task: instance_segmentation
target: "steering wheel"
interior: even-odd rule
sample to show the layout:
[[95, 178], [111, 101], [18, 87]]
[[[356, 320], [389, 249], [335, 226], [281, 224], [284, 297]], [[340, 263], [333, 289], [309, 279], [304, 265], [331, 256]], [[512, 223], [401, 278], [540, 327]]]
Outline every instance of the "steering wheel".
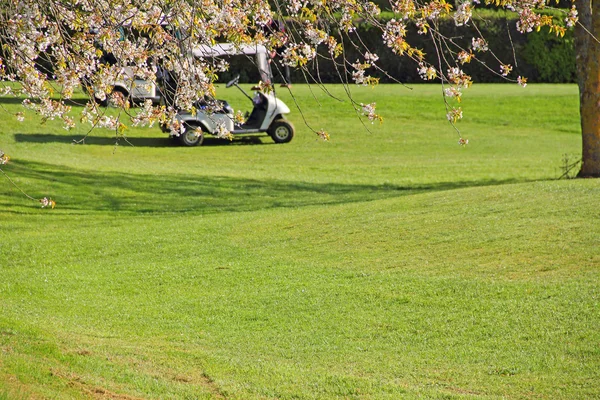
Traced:
[[237, 76], [226, 84], [226, 88], [230, 88], [231, 86], [236, 85], [239, 81], [240, 75], [238, 74]]

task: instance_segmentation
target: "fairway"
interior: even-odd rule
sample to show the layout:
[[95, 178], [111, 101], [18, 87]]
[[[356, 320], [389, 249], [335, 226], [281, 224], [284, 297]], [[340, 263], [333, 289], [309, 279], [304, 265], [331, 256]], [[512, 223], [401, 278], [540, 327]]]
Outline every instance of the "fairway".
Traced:
[[[22, 124], [12, 115], [21, 110], [18, 102], [1, 98], [0, 148], [12, 158], [2, 168], [22, 190], [37, 198], [52, 197], [57, 203], [55, 210], [43, 209], [0, 176], [0, 399], [584, 399], [600, 397], [600, 182], [596, 180], [560, 180], [564, 155], [576, 160], [582, 150], [576, 85], [475, 85], [464, 93], [460, 136], [447, 122], [440, 85], [350, 87], [355, 102], [376, 102], [384, 124], [361, 121], [341, 86], [327, 85], [328, 97], [318, 86], [293, 85], [291, 93], [282, 89], [277, 93], [293, 111], [289, 116], [297, 131], [292, 143], [277, 145], [269, 137], [236, 139], [232, 142], [207, 138], [203, 147], [179, 147], [157, 128], [127, 128], [125, 140], [102, 128], [91, 132], [82, 144], [74, 144], [88, 133], [85, 126], [68, 132], [53, 120], [44, 124], [26, 111]], [[240, 92], [220, 86], [217, 94], [242, 111], [252, 107]], [[332, 138], [322, 142], [313, 131], [325, 129]], [[468, 146], [458, 146], [459, 136], [469, 140]]]

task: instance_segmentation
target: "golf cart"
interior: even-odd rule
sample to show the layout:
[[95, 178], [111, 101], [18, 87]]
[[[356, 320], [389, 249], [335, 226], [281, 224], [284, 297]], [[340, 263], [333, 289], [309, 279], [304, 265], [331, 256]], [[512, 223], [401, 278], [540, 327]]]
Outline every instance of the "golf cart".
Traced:
[[111, 93], [107, 95], [101, 100], [96, 94], [96, 90], [87, 79], [83, 86], [84, 90], [103, 107], [112, 106], [118, 107], [126, 102], [137, 104], [143, 103], [146, 100], [151, 100], [153, 104], [159, 104], [161, 98], [160, 91], [154, 82], [147, 80], [141, 79], [135, 75], [133, 67], [123, 67], [120, 71], [119, 78], [113, 84]]
[[121, 69], [121, 74], [122, 78], [114, 82], [112, 93], [105, 100], [100, 102], [101, 105], [106, 106], [113, 106], [113, 101], [117, 106], [124, 103], [122, 102], [129, 101], [135, 103], [142, 103], [149, 98], [154, 104], [158, 104], [160, 101], [160, 93], [154, 82], [141, 79], [135, 76], [134, 69], [131, 67], [125, 67]]
[[[283, 117], [290, 112], [288, 106], [276, 96], [274, 91], [267, 93], [263, 92], [260, 86], [252, 87], [255, 92], [251, 98], [238, 84], [240, 76], [238, 75], [226, 84], [227, 89], [235, 85], [252, 102], [253, 108], [246, 121], [242, 123], [235, 123], [232, 107], [224, 100], [216, 100], [217, 108], [214, 101], [199, 100], [195, 104], [195, 114], [182, 111], [177, 114], [177, 118], [182, 127], [180, 135], [174, 137], [184, 146], [194, 146], [202, 144], [205, 134], [216, 135], [219, 130], [225, 129], [233, 135], [262, 135], [267, 134], [277, 143], [286, 143], [292, 140], [295, 132], [292, 124]], [[254, 56], [262, 82], [272, 82], [272, 75], [269, 63], [267, 49], [262, 45], [236, 47], [232, 44], [226, 43], [213, 46], [202, 46], [194, 49], [193, 56], [201, 58], [239, 55]], [[162, 126], [163, 131], [171, 134], [167, 126]]]
[[[127, 102], [131, 105], [144, 103], [147, 100], [151, 100], [155, 105], [160, 103], [161, 95], [160, 90], [154, 81], [144, 79], [137, 74], [137, 69], [131, 65], [121, 65], [118, 71], [118, 77], [112, 84], [110, 88], [110, 93], [104, 94], [100, 94], [88, 77], [84, 78], [83, 83], [83, 87], [94, 100], [103, 106], [112, 106], [119, 107]], [[112, 52], [104, 51], [100, 38], [94, 44], [101, 54], [99, 60], [99, 64], [112, 67], [116, 65], [120, 62]], [[126, 23], [117, 30], [121, 37], [120, 41], [130, 35], [138, 36], [142, 35], [139, 31], [133, 30], [131, 26]], [[98, 29], [92, 29], [89, 34], [98, 35]], [[167, 26], [163, 19], [159, 22], [163, 27]]]

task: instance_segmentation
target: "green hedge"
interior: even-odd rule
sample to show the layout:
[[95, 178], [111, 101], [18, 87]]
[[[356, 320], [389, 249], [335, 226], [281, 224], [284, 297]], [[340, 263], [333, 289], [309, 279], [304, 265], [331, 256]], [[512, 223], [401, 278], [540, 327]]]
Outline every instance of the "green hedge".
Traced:
[[[547, 28], [527, 34], [521, 34], [516, 30], [514, 18], [508, 18], [505, 13], [502, 17], [480, 19], [476, 21], [478, 28], [489, 43], [489, 47], [502, 62], [512, 65], [514, 69], [510, 77], [514, 79], [518, 76], [526, 77], [529, 82], [562, 83], [576, 80], [575, 58], [572, 29], [568, 31], [564, 38], [549, 33]], [[392, 77], [404, 83], [422, 82], [418, 74], [415, 62], [405, 57], [399, 57], [383, 44], [380, 30], [362, 23], [350, 37], [356, 44], [358, 35], [368, 48], [380, 57], [378, 65]], [[463, 48], [470, 48], [471, 38], [479, 35], [472, 26], [456, 27], [452, 20], [440, 20], [439, 29], [446, 37], [450, 37]], [[309, 64], [309, 71], [325, 83], [341, 82], [332, 62], [320, 57], [318, 61]], [[463, 66], [464, 71], [472, 76], [475, 82], [506, 82], [503, 78], [494, 74], [478, 62], [474, 61]], [[436, 51], [430, 35], [418, 35], [414, 27], [410, 27], [407, 39], [412, 45], [425, 51], [429, 60], [436, 60]], [[499, 71], [500, 64], [490, 53], [476, 53], [481, 62], [494, 71]], [[353, 62], [359, 57], [359, 52], [347, 44], [346, 49], [346, 59]], [[303, 82], [305, 78], [301, 71], [292, 71], [293, 82]], [[371, 70], [371, 75], [381, 78], [382, 83], [394, 81], [384, 75]], [[446, 57], [453, 57], [446, 52]]]

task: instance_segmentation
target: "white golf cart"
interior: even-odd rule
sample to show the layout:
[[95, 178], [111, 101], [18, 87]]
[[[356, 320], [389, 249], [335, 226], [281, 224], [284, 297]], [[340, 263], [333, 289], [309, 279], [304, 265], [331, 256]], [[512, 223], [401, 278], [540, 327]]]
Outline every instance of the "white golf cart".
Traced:
[[[161, 93], [155, 82], [149, 80], [145, 80], [136, 74], [136, 68], [132, 66], [122, 66], [119, 70], [118, 79], [112, 83], [111, 93], [105, 96], [100, 96], [97, 92], [95, 87], [85, 78], [83, 87], [93, 99], [103, 106], [114, 106], [118, 107], [129, 101], [130, 105], [145, 103], [144, 102], [149, 99], [154, 104], [159, 104], [161, 97]], [[103, 52], [99, 62], [103, 64], [112, 66], [116, 65], [118, 61], [112, 53], [108, 52]], [[118, 30], [123, 39], [126, 35], [125, 28], [131, 28], [126, 24]], [[100, 50], [103, 48], [99, 40], [96, 44]], [[91, 34], [95, 35], [99, 32], [95, 29], [90, 31]], [[162, 19], [159, 24], [166, 26]]]
[[153, 104], [159, 104], [161, 98], [160, 91], [154, 82], [141, 79], [135, 75], [133, 67], [123, 67], [120, 71], [120, 78], [113, 83], [112, 89], [110, 94], [100, 99], [100, 96], [96, 94], [96, 89], [88, 83], [84, 84], [83, 87], [94, 100], [104, 107], [110, 106], [119, 107], [128, 101], [130, 105], [142, 103], [149, 98]]
[[[227, 83], [226, 88], [236, 86], [253, 103], [253, 108], [247, 120], [241, 124], [235, 123], [233, 110], [226, 100], [217, 100], [219, 106], [217, 111], [202, 100], [196, 102], [196, 113], [182, 112], [178, 113], [177, 118], [183, 127], [180, 135], [175, 137], [183, 146], [194, 146], [202, 144], [205, 134], [215, 135], [219, 130], [224, 128], [234, 135], [262, 135], [266, 133], [277, 143], [286, 143], [292, 140], [295, 132], [292, 124], [283, 117], [290, 112], [288, 106], [276, 96], [274, 91], [266, 93], [255, 87], [255, 94], [251, 97], [238, 85], [239, 75]], [[272, 82], [272, 77], [267, 50], [263, 45], [235, 47], [232, 43], [226, 43], [213, 46], [201, 46], [193, 50], [193, 56], [205, 58], [238, 55], [253, 56], [263, 82]], [[162, 126], [163, 131], [170, 133], [168, 127]], [[207, 112], [210, 108], [213, 112]]]
[[124, 101], [129, 101], [135, 103], [142, 103], [149, 98], [154, 104], [158, 104], [160, 101], [160, 93], [154, 82], [141, 79], [135, 76], [134, 69], [133, 67], [123, 67], [121, 73], [122, 79], [117, 80], [114, 84], [111, 95], [107, 97], [105, 101], [101, 102], [101, 105], [106, 106], [111, 106], [113, 101], [117, 105], [123, 104]]

